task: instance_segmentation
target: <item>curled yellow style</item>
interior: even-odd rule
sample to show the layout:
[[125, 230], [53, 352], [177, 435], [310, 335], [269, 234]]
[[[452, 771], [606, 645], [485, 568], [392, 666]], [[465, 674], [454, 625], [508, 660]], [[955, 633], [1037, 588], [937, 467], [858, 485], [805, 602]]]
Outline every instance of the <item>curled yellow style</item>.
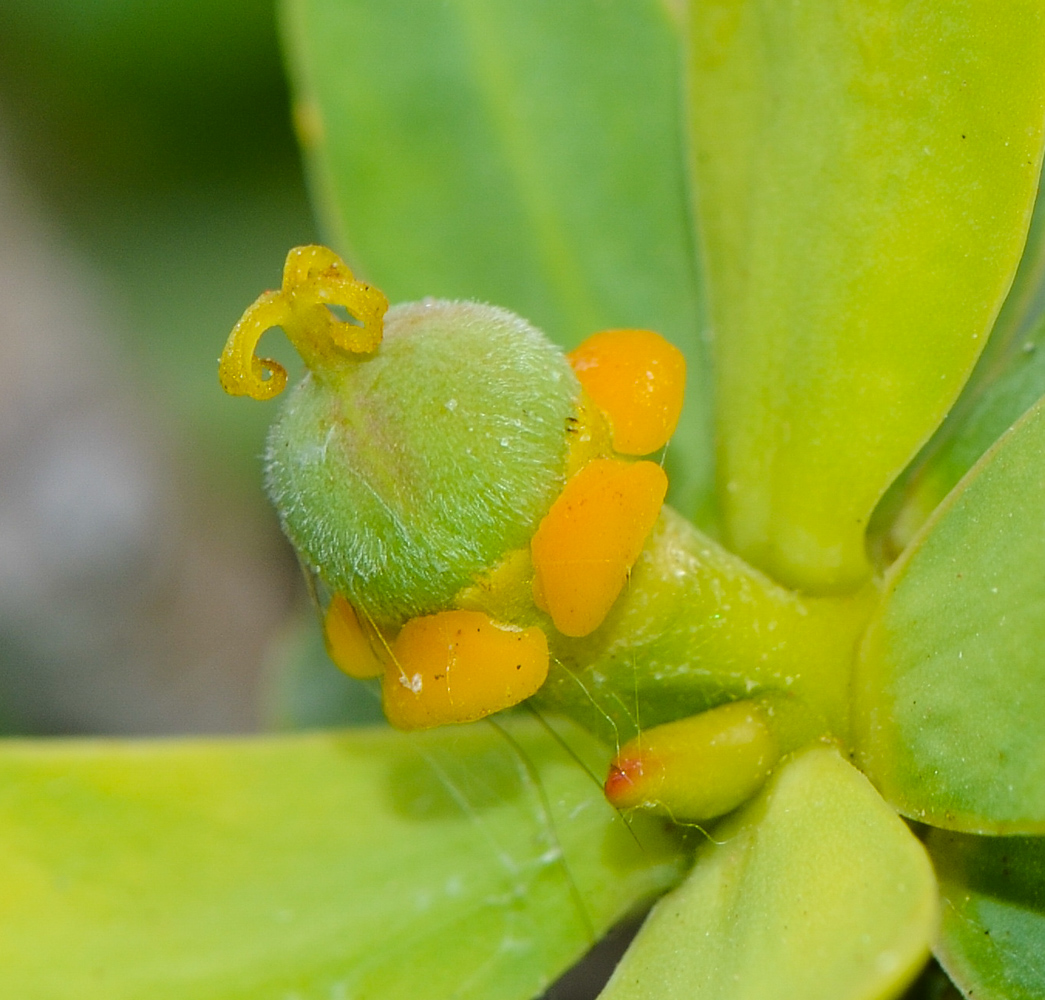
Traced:
[[[286, 258], [281, 289], [264, 293], [247, 309], [230, 334], [219, 362], [219, 379], [224, 390], [231, 395], [244, 395], [259, 400], [271, 399], [286, 387], [287, 371], [271, 358], [260, 358], [254, 353], [261, 336], [271, 328], [279, 325], [312, 371], [322, 370], [338, 351], [360, 354], [373, 352], [381, 342], [383, 317], [388, 308], [387, 298], [378, 288], [356, 279], [344, 261], [333, 251], [323, 246], [312, 245], [293, 248]], [[342, 320], [331, 311], [330, 306], [343, 306], [359, 323]]]

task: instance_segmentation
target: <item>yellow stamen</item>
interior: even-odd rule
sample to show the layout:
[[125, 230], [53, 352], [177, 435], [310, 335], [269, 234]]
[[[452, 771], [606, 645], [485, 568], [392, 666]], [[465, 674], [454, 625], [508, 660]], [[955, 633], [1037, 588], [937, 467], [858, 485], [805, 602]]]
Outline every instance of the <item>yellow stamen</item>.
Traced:
[[422, 729], [448, 724], [474, 721], [518, 703], [536, 693], [547, 676], [549, 657], [546, 637], [539, 628], [518, 629], [500, 625], [481, 612], [454, 610], [408, 620], [392, 645], [393, 664], [386, 669], [382, 684], [383, 704], [386, 717], [393, 726], [406, 730]]
[[[259, 400], [269, 399], [283, 390], [287, 381], [286, 369], [273, 359], [257, 357], [254, 352], [262, 335], [270, 328], [280, 325], [311, 370], [319, 373], [336, 358], [338, 351], [362, 355], [374, 351], [381, 342], [383, 317], [389, 302], [380, 290], [355, 278], [345, 262], [329, 248], [312, 245], [292, 249], [286, 259], [281, 290], [264, 292], [245, 312], [230, 334], [219, 363], [219, 376], [223, 389], [231, 395], [246, 395]], [[339, 319], [328, 306], [343, 306], [361, 325]]]
[[341, 594], [335, 594], [324, 618], [324, 637], [328, 654], [336, 666], [349, 676], [359, 679], [381, 676], [386, 666], [377, 656], [353, 608]]
[[629, 573], [659, 515], [667, 487], [667, 477], [659, 465], [648, 461], [631, 463], [615, 459], [596, 459], [571, 478], [541, 523], [530, 544], [535, 572], [533, 591], [535, 603], [550, 614], [560, 633], [577, 638], [594, 631], [603, 621], [626, 582]]
[[604, 331], [593, 335], [567, 356], [578, 379], [612, 426], [613, 446], [621, 455], [646, 455], [664, 446], [673, 434], [681, 414], [685, 384], [685, 359], [680, 351], [658, 334], [647, 330], [624, 329]]

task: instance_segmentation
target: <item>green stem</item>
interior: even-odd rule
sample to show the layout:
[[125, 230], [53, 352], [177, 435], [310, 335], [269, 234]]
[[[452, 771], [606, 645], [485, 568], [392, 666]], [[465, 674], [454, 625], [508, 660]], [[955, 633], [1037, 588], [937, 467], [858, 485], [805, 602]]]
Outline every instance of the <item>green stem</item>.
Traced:
[[607, 740], [625, 740], [644, 728], [701, 712], [731, 701], [773, 694], [788, 709], [790, 741], [804, 742], [828, 734], [845, 742], [848, 732], [848, 686], [856, 645], [878, 594], [872, 585], [848, 597], [810, 598], [781, 587], [731, 553], [717, 545], [670, 508], [666, 508], [632, 573], [629, 585], [602, 626], [589, 636], [573, 640], [548, 630], [554, 663], [549, 679], [537, 697], [539, 706], [571, 716]]

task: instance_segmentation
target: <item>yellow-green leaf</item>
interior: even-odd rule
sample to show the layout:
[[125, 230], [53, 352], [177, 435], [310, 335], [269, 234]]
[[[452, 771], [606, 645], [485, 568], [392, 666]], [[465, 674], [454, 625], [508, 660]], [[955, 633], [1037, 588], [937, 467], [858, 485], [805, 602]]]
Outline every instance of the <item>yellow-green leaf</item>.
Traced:
[[1045, 392], [1045, 314], [1035, 324], [1023, 331], [1022, 346], [995, 360], [992, 373], [984, 372], [980, 383], [964, 396], [910, 472], [890, 490], [875, 513], [872, 531], [887, 532], [871, 542], [880, 548], [884, 563], [896, 558], [911, 541], [930, 515], [975, 463]]
[[889, 488], [872, 520], [872, 544], [880, 548], [886, 561], [902, 551], [935, 508], [986, 450], [1045, 392], [1045, 240], [1045, 198], [1040, 196], [1040, 185], [1026, 246], [1012, 285], [985, 348], [959, 398], [946, 419], [902, 477]]
[[[639, 828], [640, 848], [588, 776], [540, 727], [514, 725], [508, 738], [490, 726], [455, 728], [419, 738], [378, 730], [269, 739], [140, 743], [12, 742], [0, 745], [0, 996], [25, 1000], [186, 1000], [329, 1000], [333, 998], [530, 998], [580, 955], [613, 921], [676, 877], [680, 860], [674, 841], [652, 827]], [[567, 734], [587, 758], [600, 752], [575, 729]]]
[[936, 919], [935, 881], [925, 850], [864, 778], [832, 749], [818, 748], [804, 752], [783, 766], [761, 795], [732, 820], [713, 830], [714, 841], [698, 854], [695, 868], [684, 884], [657, 904], [602, 995], [601, 1000], [862, 1000], [896, 996], [926, 958]]
[[828, 6], [755, 0], [712, 0], [692, 6], [690, 98], [696, 187], [715, 337], [720, 491], [729, 535], [740, 552], [784, 582], [815, 591], [850, 588], [871, 573], [863, 544], [867, 521], [879, 497], [942, 420], [983, 346], [1021, 256], [1041, 166], [1045, 95], [1045, 4], [1038, 0], [999, 4], [850, 0]]
[[979, 833], [1045, 832], [1045, 606], [1045, 403], [1038, 403], [970, 472], [891, 569], [882, 603], [868, 629], [858, 662], [854, 692], [853, 729], [860, 763], [888, 800], [904, 814], [940, 827]]

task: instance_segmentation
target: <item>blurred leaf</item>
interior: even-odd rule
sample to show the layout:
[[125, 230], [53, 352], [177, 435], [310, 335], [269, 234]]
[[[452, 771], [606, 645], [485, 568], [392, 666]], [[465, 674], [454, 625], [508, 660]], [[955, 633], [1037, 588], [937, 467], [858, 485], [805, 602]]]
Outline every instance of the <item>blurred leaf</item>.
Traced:
[[887, 576], [884, 598], [868, 629], [857, 667], [853, 715], [854, 735], [860, 763], [886, 797], [902, 813], [939, 827], [982, 833], [1045, 832], [1045, 671], [1042, 650], [1045, 646], [1045, 469], [1045, 404], [1040, 403], [994, 446], [945, 502]]
[[935, 879], [923, 848], [865, 780], [834, 751], [822, 748], [804, 752], [783, 766], [758, 799], [714, 832], [714, 841], [704, 849], [686, 883], [657, 904], [602, 995], [602, 1000], [669, 1000], [699, 996], [723, 1000], [755, 998], [759, 1000], [863, 1000], [896, 996], [926, 958], [936, 919]]
[[601, 791], [541, 728], [512, 725], [514, 743], [491, 727], [456, 728], [420, 738], [378, 731], [221, 743], [8, 743], [0, 753], [0, 994], [25, 1000], [48, 998], [233, 998], [428, 997], [528, 998], [534, 995], [623, 913], [676, 878], [680, 859], [674, 842], [652, 825], [643, 829], [641, 848], [602, 798]]
[[281, 66], [274, 13], [270, 0], [184, 0], [162, 5], [147, 0], [37, 0], [32, 3], [0, 3], [0, 81], [8, 124], [15, 124], [21, 142], [31, 147], [33, 174], [78, 175], [81, 193], [116, 182], [147, 188], [159, 178], [175, 181], [189, 171], [221, 176], [256, 162], [259, 148], [285, 143], [287, 132], [285, 84]]
[[695, 172], [715, 333], [721, 498], [729, 535], [740, 552], [787, 583], [818, 591], [850, 587], [870, 573], [863, 536], [876, 501], [941, 420], [960, 391], [1004, 299], [1023, 248], [1041, 164], [1045, 89], [1045, 7], [1037, 0], [981, 8], [959, 3], [851, 2], [832, 8], [718, 0], [693, 8], [691, 95]]
[[[156, 402], [185, 455], [217, 485], [244, 505], [262, 507], [275, 532], [275, 521], [261, 489], [261, 456], [274, 409], [227, 396], [217, 383], [217, 358], [226, 337], [245, 307], [266, 287], [278, 286], [287, 248], [315, 240], [315, 230], [299, 174], [269, 163], [229, 184], [210, 184], [198, 177], [178, 190], [167, 190], [155, 198], [125, 198], [102, 191], [78, 208], [80, 236], [91, 244], [93, 258], [121, 315], [117, 333], [145, 392]], [[280, 333], [271, 333], [264, 341], [264, 352], [286, 364], [291, 374], [302, 370], [299, 356]]]
[[[124, 379], [138, 378], [193, 470], [210, 473], [210, 483], [259, 507], [262, 502], [258, 459], [272, 412], [228, 398], [217, 388], [216, 360], [226, 336], [244, 308], [265, 287], [277, 284], [288, 247], [316, 239], [293, 133], [270, 0], [191, 0], [159, 5], [146, 0], [43, 0], [33, 4], [0, 4], [0, 99], [13, 156], [63, 233], [95, 283], [102, 323], [123, 339], [120, 347], [132, 360]], [[298, 357], [274, 335], [264, 348], [282, 360]]]
[[936, 951], [943, 965], [967, 996], [980, 1000], [1040, 1000], [1045, 994], [1045, 839], [1017, 837], [978, 837], [933, 831], [928, 844], [939, 876], [944, 902], [941, 932]]
[[421, 5], [405, 0], [347, 4], [336, 0], [289, 0], [286, 19], [298, 94], [297, 118], [334, 239], [394, 301], [431, 296], [485, 300], [512, 309], [538, 325], [555, 341], [569, 347], [600, 328], [637, 326], [656, 329], [684, 349], [689, 361], [687, 409], [668, 453], [675, 504], [691, 513], [710, 484], [709, 403], [681, 138], [679, 41], [663, 5], [655, 0], [526, 4], [470, 0]]

